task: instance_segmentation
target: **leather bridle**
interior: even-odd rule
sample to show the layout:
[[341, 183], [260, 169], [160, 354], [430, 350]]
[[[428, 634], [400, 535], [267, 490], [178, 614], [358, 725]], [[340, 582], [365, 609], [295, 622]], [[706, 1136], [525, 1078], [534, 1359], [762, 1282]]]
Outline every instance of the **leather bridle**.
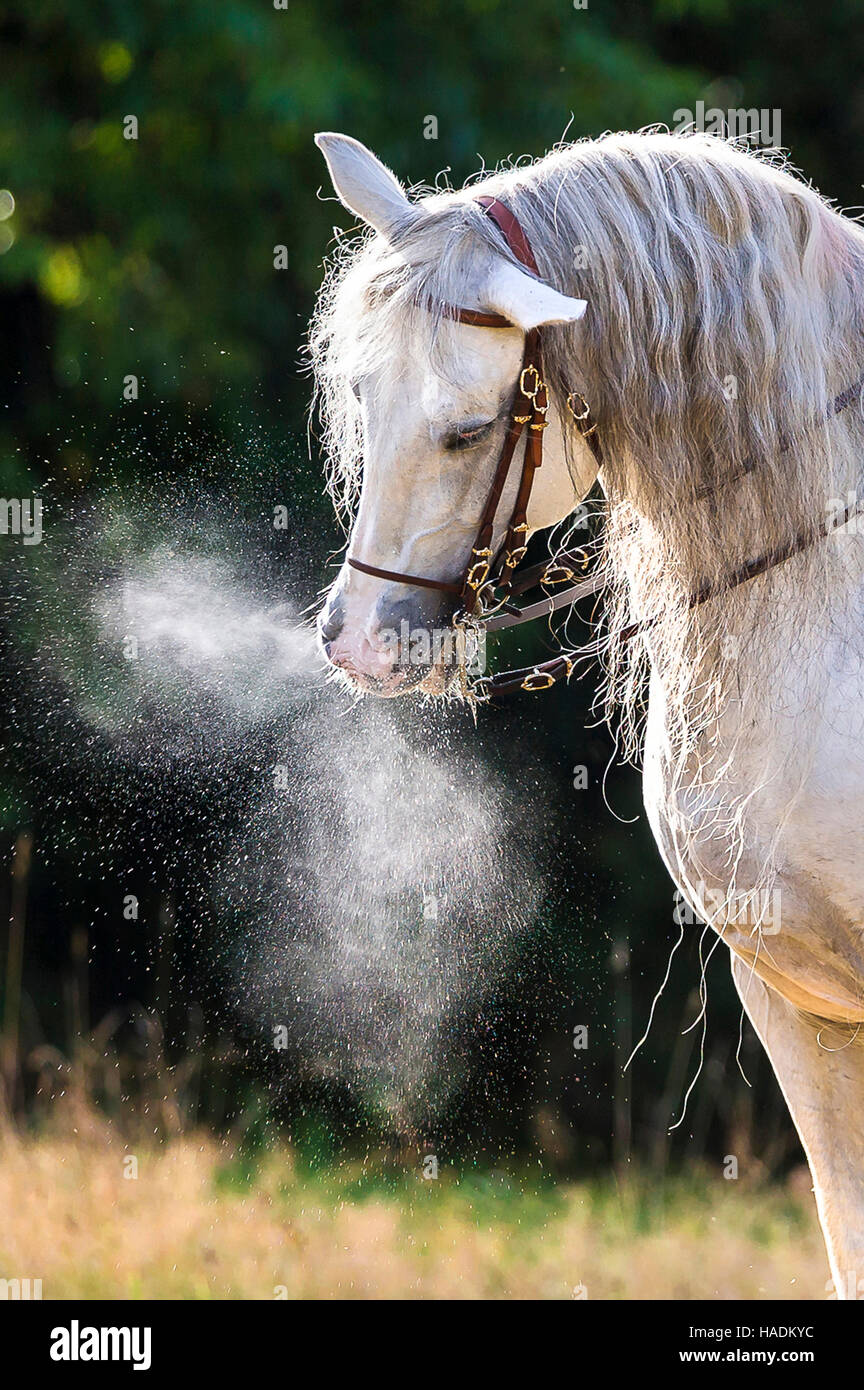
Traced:
[[[549, 397], [544, 374], [541, 333], [536, 327], [526, 333], [521, 367], [510, 405], [507, 431], [470, 554], [460, 578], [452, 582], [381, 568], [348, 556], [347, 563], [362, 573], [412, 586], [433, 589], [453, 594], [461, 601], [456, 621], [473, 618], [494, 595], [494, 602], [517, 618], [520, 613], [505, 601], [513, 588], [514, 571], [524, 557], [527, 546], [527, 510], [536, 473], [542, 463], [543, 432], [546, 428]], [[515, 215], [497, 199], [483, 195], [476, 200], [501, 231], [510, 250], [527, 271], [539, 279], [540, 272], [528, 241]], [[521, 472], [515, 500], [501, 545], [494, 557], [491, 547], [501, 500], [522, 435], [526, 436]], [[445, 305], [444, 316], [469, 326], [499, 329], [517, 327], [501, 314]], [[567, 398], [573, 418], [601, 463], [600, 446], [586, 400], [576, 392]], [[570, 567], [559, 563], [545, 583], [561, 583], [576, 577]]]
[[[549, 403], [539, 328], [526, 331], [521, 368], [511, 402], [507, 432], [471, 551], [460, 579], [450, 582], [376, 567], [349, 555], [346, 563], [362, 573], [408, 585], [454, 594], [461, 603], [452, 620], [455, 627], [479, 628], [492, 631], [525, 623], [602, 591], [604, 580], [597, 572], [577, 582], [576, 566], [587, 569], [588, 557], [584, 551], [559, 553], [550, 560], [515, 573], [527, 549], [527, 511], [535, 476], [542, 463], [543, 434]], [[690, 596], [691, 609], [764, 573], [819, 542], [864, 512], [864, 500], [848, 506], [834, 517], [799, 534], [788, 544], [745, 564], [719, 584], [705, 586]], [[562, 678], [569, 679], [580, 660], [597, 656], [605, 649], [602, 638], [574, 650], [566, 651], [544, 663], [483, 678], [475, 682], [470, 693], [480, 697], [549, 688]], [[483, 195], [476, 200], [500, 230], [512, 254], [530, 274], [540, 279], [540, 272], [527, 238], [515, 215], [496, 198]], [[525, 441], [521, 473], [514, 503], [502, 543], [494, 556], [491, 547], [500, 503], [523, 432]], [[597, 427], [587, 400], [581, 392], [571, 391], [565, 401], [576, 428], [602, 467], [603, 455]], [[509, 319], [496, 313], [444, 305], [444, 316], [469, 326], [500, 329], [517, 327]], [[566, 584], [569, 588], [520, 609], [509, 600], [533, 587]], [[836, 397], [827, 411], [829, 420], [862, 396], [864, 377]], [[618, 637], [626, 642], [656, 625], [654, 618], [632, 623]], [[745, 461], [741, 477], [753, 470], [756, 460]], [[791, 438], [781, 445], [783, 451], [792, 446]]]

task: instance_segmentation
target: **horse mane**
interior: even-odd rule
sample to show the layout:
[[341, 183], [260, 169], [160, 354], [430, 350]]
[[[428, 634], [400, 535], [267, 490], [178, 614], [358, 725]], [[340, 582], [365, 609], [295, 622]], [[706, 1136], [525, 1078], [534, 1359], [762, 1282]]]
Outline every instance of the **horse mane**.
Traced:
[[[712, 730], [731, 698], [782, 701], [779, 673], [764, 669], [758, 636], [766, 620], [787, 630], [792, 660], [804, 616], [826, 618], [827, 598], [842, 562], [841, 546], [823, 543], [759, 580], [759, 604], [752, 604], [749, 584], [693, 610], [689, 595], [722, 580], [749, 559], [782, 546], [823, 519], [833, 500], [860, 489], [863, 433], [860, 404], [833, 417], [832, 399], [864, 375], [864, 231], [837, 211], [776, 152], [757, 154], [721, 137], [650, 130], [564, 145], [542, 159], [499, 170], [458, 192], [435, 193], [423, 202], [430, 215], [390, 239], [370, 235], [342, 250], [325, 281], [311, 334], [311, 351], [330, 460], [329, 487], [339, 510], [350, 511], [362, 468], [358, 412], [349, 385], [357, 374], [426, 337], [437, 371], [455, 371], [458, 359], [454, 329], [433, 306], [461, 302], [479, 244], [508, 255], [494, 226], [473, 201], [479, 191], [499, 197], [514, 211], [532, 246], [542, 275], [563, 292], [589, 301], [581, 323], [543, 330], [547, 378], [559, 405], [573, 387], [584, 393], [599, 424], [608, 512], [602, 561], [608, 590], [603, 622], [609, 639], [603, 697], [607, 714], [618, 710], [624, 750], [634, 755], [640, 743], [648, 658], [667, 705], [668, 759], [679, 780], [697, 757], [703, 788], [717, 782], [733, 753]], [[616, 639], [634, 617], [653, 622], [649, 636], [624, 644]]]

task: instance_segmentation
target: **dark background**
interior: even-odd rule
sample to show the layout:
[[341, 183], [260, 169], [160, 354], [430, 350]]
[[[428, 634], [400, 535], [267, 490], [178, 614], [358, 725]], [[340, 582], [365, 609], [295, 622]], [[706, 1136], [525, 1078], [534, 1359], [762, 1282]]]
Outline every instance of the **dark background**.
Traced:
[[[864, 27], [856, 0], [822, 6], [749, 0], [591, 1], [585, 11], [560, 0], [416, 0], [398, 5], [290, 0], [282, 11], [262, 1], [0, 4], [0, 186], [14, 193], [15, 213], [0, 224], [0, 484], [3, 496], [44, 498], [46, 538], [37, 549], [3, 536], [0, 816], [0, 919], [16, 923], [1, 958], [5, 1102], [23, 1123], [43, 1123], [66, 1078], [116, 1119], [150, 1095], [153, 1128], [194, 1123], [287, 1133], [313, 1157], [434, 1136], [475, 1164], [513, 1153], [559, 1172], [634, 1157], [654, 1165], [733, 1153], [757, 1172], [778, 1172], [800, 1154], [775, 1084], [747, 1026], [736, 1066], [740, 1014], [722, 950], [710, 961], [705, 1067], [680, 1130], [667, 1136], [699, 1057], [698, 997], [700, 927], [688, 927], [646, 1049], [626, 1078], [620, 1066], [644, 1025], [674, 937], [672, 890], [649, 834], [639, 814], [638, 773], [617, 767], [600, 786], [613, 746], [604, 730], [588, 728], [591, 688], [522, 697], [481, 713], [476, 732], [466, 712], [398, 711], [401, 734], [420, 749], [444, 732], [451, 755], [478, 755], [543, 824], [543, 898], [506, 971], [471, 1014], [452, 1024], [460, 1078], [442, 1104], [401, 1123], [376, 1098], [327, 1075], [298, 1034], [286, 1054], [268, 1055], [237, 998], [236, 958], [254, 925], [211, 887], [223, 844], [243, 832], [250, 788], [291, 726], [291, 713], [267, 718], [250, 739], [194, 744], [197, 708], [179, 709], [184, 739], [139, 702], [129, 730], [95, 731], [68, 692], [105, 683], [75, 601], [167, 534], [223, 549], [275, 603], [283, 589], [312, 602], [340, 539], [305, 439], [309, 384], [301, 369], [302, 340], [334, 229], [351, 221], [330, 196], [313, 132], [340, 129], [367, 142], [406, 182], [432, 182], [443, 168], [453, 184], [504, 158], [541, 154], [558, 140], [672, 120], [678, 107], [779, 107], [784, 146], [823, 192], [852, 208], [861, 201], [859, 148], [864, 126]], [[118, 887], [135, 882], [142, 906], [134, 936], [117, 928]], [[137, 517], [134, 542], [110, 537], [112, 511]], [[273, 503], [291, 504], [290, 531], [273, 533]], [[574, 1024], [589, 1025], [590, 1049], [573, 1057]], [[139, 376], [140, 400], [122, 404], [123, 376]], [[572, 768], [588, 765], [590, 788], [573, 792]], [[139, 140], [123, 139], [123, 116], [138, 116]], [[273, 270], [274, 246], [288, 246], [288, 269]], [[297, 794], [297, 835], [312, 803]], [[423, 138], [428, 116], [438, 118], [438, 140]], [[502, 644], [492, 661], [506, 665], [515, 652]]]

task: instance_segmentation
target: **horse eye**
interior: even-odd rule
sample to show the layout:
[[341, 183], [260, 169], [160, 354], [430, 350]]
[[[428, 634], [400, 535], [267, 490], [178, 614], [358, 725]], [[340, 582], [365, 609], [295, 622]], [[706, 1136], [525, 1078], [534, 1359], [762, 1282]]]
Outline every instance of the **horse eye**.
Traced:
[[444, 441], [444, 447], [450, 451], [470, 448], [480, 442], [489, 435], [495, 423], [495, 420], [468, 428], [460, 428], [447, 435]]

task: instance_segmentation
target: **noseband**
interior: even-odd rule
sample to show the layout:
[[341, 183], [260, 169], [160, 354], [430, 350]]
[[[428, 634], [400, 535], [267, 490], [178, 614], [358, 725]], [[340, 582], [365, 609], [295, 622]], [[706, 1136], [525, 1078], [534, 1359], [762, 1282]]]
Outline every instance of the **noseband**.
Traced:
[[[497, 466], [466, 565], [459, 580], [451, 582], [379, 568], [348, 556], [347, 563], [354, 569], [379, 578], [456, 595], [462, 607], [455, 620], [480, 616], [492, 600], [507, 612], [518, 617], [519, 611], [506, 602], [514, 587], [514, 571], [524, 557], [527, 549], [527, 512], [535, 475], [542, 463], [543, 432], [546, 428], [549, 397], [544, 374], [541, 333], [537, 327], [526, 332], [521, 368], [510, 405], [508, 427]], [[500, 230], [512, 254], [535, 278], [541, 276], [526, 235], [514, 214], [496, 198], [481, 196], [476, 200]], [[501, 500], [522, 435], [525, 441], [520, 480], [502, 544], [494, 556], [491, 548]], [[444, 305], [444, 316], [469, 326], [497, 329], [517, 326], [500, 314]], [[573, 420], [601, 463], [600, 446], [587, 402], [579, 393], [570, 393], [568, 404]], [[561, 583], [577, 578], [567, 564], [558, 563], [542, 567], [544, 584]]]

